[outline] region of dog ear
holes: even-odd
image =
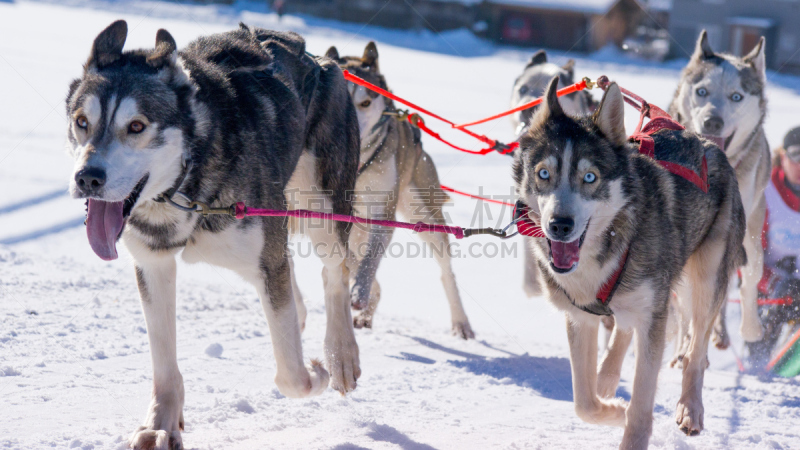
[[[574,70],[575,62],[574,58],[567,61],[567,63],[561,68],[565,71],[566,71],[571,81],[572,78],[573,80],[574,74]]]
[[[528,64],[527,64],[526,68],[541,64],[547,63],[547,55],[545,50],[538,50],[532,57]]]
[[[118,60],[121,56],[127,35],[127,23],[123,20],[117,20],[106,28],[95,38],[89,58],[84,68],[88,69],[92,67],[101,68],[110,64]]]
[[[743,58],[747,62],[752,63],[759,75],[762,82],[766,80],[765,42],[765,38],[762,36],[758,43],[750,53]]]
[[[339,60],[340,58],[339,53],[336,47],[332,46],[326,51],[325,56],[328,58],[334,60]]]
[[[157,30],[155,49],[147,58],[147,62],[151,67],[159,68],[166,64],[175,53],[177,49],[177,45],[174,39],[169,32],[163,29]]]
[[[617,145],[623,145],[627,139],[624,126],[624,102],[621,91],[616,83],[612,82],[607,89],[602,99],[599,107],[597,111],[593,116],[593,120],[605,137]]]
[[[701,32],[696,44],[696,48],[692,57],[694,59],[700,59],[700,60],[713,58],[715,54],[709,43],[707,31],[704,28]]]
[[[561,106],[557,96],[559,77],[555,76],[550,82],[546,90],[545,99],[542,110],[542,117],[551,118],[564,115],[565,114]]]
[[[373,70],[377,70],[378,66],[378,54],[377,47],[374,41],[370,41],[365,48],[362,58],[362,63],[367,66],[368,66]]]

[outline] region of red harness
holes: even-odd
[[[664,111],[656,106],[649,104],[642,99],[626,90],[622,89],[626,101],[641,111],[640,120],[633,134],[629,138],[630,142],[639,142],[639,152],[655,160],[668,171],[689,181],[706,193],[708,192],[708,175],[707,162],[704,154],[702,160],[700,174],[689,168],[673,162],[656,159],[654,134],[663,129],[680,131],[685,128],[675,121]],[[613,315],[609,304],[618,286],[627,261],[628,251],[626,249],[620,260],[618,268],[602,286],[596,295],[597,302],[584,306],[577,305],[572,301],[578,308],[595,315]],[[518,232],[522,235],[539,238],[546,237],[541,227],[529,216],[529,208],[519,200],[515,208],[514,217]],[[640,105],[636,104],[626,96],[630,96],[639,101]],[[645,117],[652,119],[643,127]]]

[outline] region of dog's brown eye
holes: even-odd
[[[86,117],[82,115],[76,119],[75,123],[78,128],[85,130],[88,128],[88,121]]]
[[[132,133],[136,134],[141,133],[145,128],[145,124],[140,121],[134,121],[129,124],[129,132]]]
[[[360,103],[359,106],[363,108],[369,107],[371,104],[371,100],[367,99]]]

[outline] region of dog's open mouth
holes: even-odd
[[[578,265],[580,257],[580,250],[585,239],[588,229],[588,223],[587,227],[579,238],[571,242],[566,242],[554,241],[547,239],[550,250],[550,263],[551,267],[555,272],[563,274],[569,273],[576,269]]]
[[[94,199],[87,199],[87,218],[86,223],[89,242],[94,252],[102,259],[108,261],[118,258],[116,243],[120,236],[124,227],[126,219],[130,214],[140,195],[148,179],[146,174],[137,184],[124,201],[110,202]]]
[[[704,137],[710,140],[716,144],[723,152],[727,152],[727,149],[732,141],[735,134],[735,130],[727,137],[712,135],[704,135]]]

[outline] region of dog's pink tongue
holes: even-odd
[[[569,269],[579,262],[580,243],[580,239],[576,239],[575,241],[569,243],[565,242],[551,241],[551,254],[554,266],[560,269]]]
[[[124,222],[123,215],[123,202],[106,202],[98,200],[89,199],[87,213],[87,234],[90,245],[96,254],[102,259],[108,261],[116,259],[118,256],[116,249],[116,241],[123,227]]]
[[[725,144],[725,140],[722,136],[717,136],[705,135],[706,138],[714,143],[724,152],[726,151]]]

